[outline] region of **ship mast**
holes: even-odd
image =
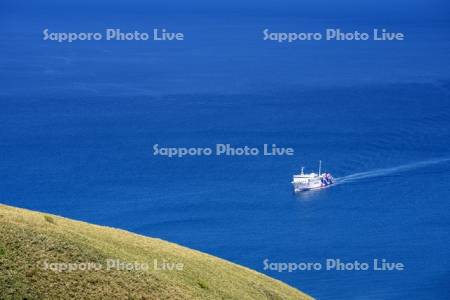
[[[320,177],[321,174],[321,168],[322,162],[323,161],[319,160],[319,172],[318,173]]]

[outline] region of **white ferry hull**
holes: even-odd
[[[294,187],[294,192],[302,192],[312,190],[322,189],[330,186],[333,183],[326,185],[321,185],[323,184],[318,185],[314,185],[310,186],[299,185],[293,182],[292,183]]]

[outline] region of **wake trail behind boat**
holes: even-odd
[[[423,161],[402,165],[396,167],[380,169],[376,169],[371,171],[355,173],[353,174],[337,178],[335,178],[335,183],[340,184],[347,183],[369,178],[384,176],[397,173],[405,172],[437,164],[445,163],[450,161],[450,158],[439,158],[441,159],[436,159]]]

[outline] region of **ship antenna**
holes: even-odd
[[[319,160],[319,177],[321,174],[321,168],[322,162],[323,161]]]

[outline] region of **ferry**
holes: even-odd
[[[309,190],[325,188],[334,183],[334,179],[330,173],[325,172],[321,173],[322,162],[319,160],[319,168],[318,173],[314,173],[304,174],[304,167],[301,168],[300,174],[294,175],[292,183],[294,188],[295,193]]]

